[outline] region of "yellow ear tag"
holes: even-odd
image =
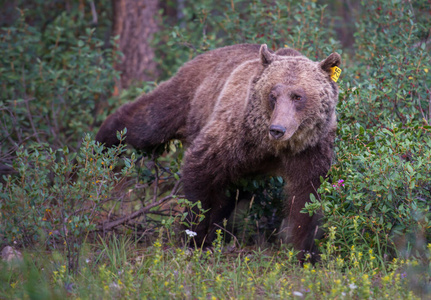
[[[335,82],[337,82],[342,70],[336,66],[335,66],[330,69],[331,71],[331,79]]]

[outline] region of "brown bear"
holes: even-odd
[[[174,77],[159,85],[153,92],[140,96],[136,101],[124,105],[106,119],[95,138],[107,146],[118,144],[116,132],[127,128],[126,142],[139,149],[150,148],[173,139],[179,139],[188,146],[182,168],[183,187],[186,198],[192,202],[201,201],[202,208],[208,210],[205,219],[197,225],[190,219],[191,229],[197,233],[195,240],[199,243],[210,243],[213,239],[217,223],[228,217],[234,208],[234,202],[225,195],[227,186],[242,177],[255,174],[265,174],[282,176],[286,182],[285,217],[282,224],[281,237],[287,243],[292,243],[297,250],[316,252],[314,241],[319,236],[318,215],[310,216],[301,212],[311,193],[315,194],[320,184],[320,177],[326,175],[331,164],[336,126],[335,106],[338,98],[338,87],[331,78],[331,68],[340,65],[341,57],[335,52],[321,62],[314,62],[292,49],[281,49],[274,53],[265,45],[241,44],[216,49],[200,55],[183,65]]]

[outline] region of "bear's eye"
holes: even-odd
[[[270,93],[269,96],[269,100],[273,103],[275,103],[277,99],[276,100],[276,96],[272,93]]]
[[[302,100],[302,96],[295,94],[293,94],[292,97],[293,100],[296,101],[301,101]]]

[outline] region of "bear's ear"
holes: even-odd
[[[331,68],[336,67],[334,66],[339,67],[341,63],[341,56],[337,53],[332,53],[324,60],[320,62],[320,66],[322,70],[330,74],[331,74]]]
[[[274,55],[269,51],[267,46],[266,44],[262,44],[259,51],[261,61],[264,66],[266,66],[270,64],[274,59]]]

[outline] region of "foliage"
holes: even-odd
[[[0,154],[0,163],[10,162],[17,147],[22,144],[47,143],[56,149],[66,145],[73,150],[78,149],[82,136],[91,129],[97,119],[97,103],[113,89],[114,80],[117,75],[112,66],[114,51],[104,48],[104,43],[94,36],[95,29],[86,28],[78,31],[79,26],[73,16],[64,13],[57,16],[42,32],[25,22],[25,12],[21,10],[21,15],[14,25],[0,30],[0,80],[2,88],[0,92],[0,111],[1,115],[0,132],[1,139]],[[106,117],[106,113],[102,113],[101,117]]]
[[[348,79],[344,87],[346,94],[341,98],[340,116],[343,121],[350,122],[356,121],[366,128],[383,125],[392,122],[405,124],[424,120],[426,126],[431,118],[429,109],[430,65],[430,58],[426,43],[422,36],[425,29],[429,29],[430,22],[419,23],[415,17],[419,13],[410,5],[406,6],[404,1],[388,1],[388,3],[375,2],[362,8],[368,12],[361,16],[361,22],[357,24],[355,48],[355,58],[351,58],[358,63],[349,67]],[[427,1],[417,1],[418,6]]]
[[[64,246],[69,258],[69,270],[77,271],[79,256],[79,251],[89,232],[96,228],[96,220],[100,218],[103,206],[111,199],[113,189],[122,178],[131,174],[134,166],[130,160],[126,159],[124,168],[119,172],[113,171],[119,160],[118,156],[124,151],[124,145],[109,149],[105,154],[102,146],[97,144],[87,135],[80,150],[76,153],[70,153],[67,147],[57,150],[53,150],[43,145],[36,145],[31,148],[18,150],[14,166],[18,173],[17,177],[9,177],[5,184],[0,186],[0,193],[2,200],[0,204],[1,212],[0,235],[5,237],[9,243],[29,247],[35,244],[44,244],[52,249]]]
[[[340,229],[336,242],[344,252],[353,245],[366,245],[381,255],[386,254],[394,255],[395,246],[406,255],[417,254],[424,250],[424,243],[431,238],[429,234],[431,226],[430,196],[430,170],[431,142],[429,126],[421,126],[387,124],[387,128],[374,128],[366,130],[357,123],[353,126],[343,123],[338,127],[344,134],[337,147],[338,161],[333,166],[331,171],[333,183],[326,181],[321,187],[323,201],[312,204],[323,208],[327,221],[325,226],[335,226]]]
[[[317,4],[315,2],[299,1],[250,1],[236,0],[217,3],[213,1],[206,0],[204,1],[188,1],[183,12],[184,16],[175,26],[162,30],[153,43],[159,46],[156,48],[160,65],[166,77],[172,76],[179,66],[196,55],[205,51],[223,46],[241,43],[255,43],[259,44],[266,43],[273,50],[285,47],[290,47],[296,49],[312,59],[321,59],[335,51],[341,52],[333,30],[329,27],[323,26],[330,21],[325,10],[326,6]]]
[[[357,26],[354,56],[347,72],[342,74],[340,102],[338,106],[339,126],[335,152],[337,157],[331,171],[332,183],[328,180],[320,187],[321,199],[311,204],[309,208],[323,208],[325,215],[325,227],[335,226],[339,229],[336,241],[339,250],[346,257],[351,246],[364,245],[365,249],[369,247],[386,259],[396,254],[411,255],[424,255],[426,242],[431,240],[430,232],[431,224],[430,166],[429,162],[431,141],[430,123],[431,99],[429,88],[431,84],[431,60],[423,34],[425,28],[429,28],[430,22],[418,23],[425,1],[417,1],[414,7],[403,1],[380,1],[364,6]]]

